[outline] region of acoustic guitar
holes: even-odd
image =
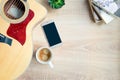
[[[33,51],[32,36],[32,31],[33,27],[39,23],[45,17],[47,13],[46,9],[41,5],[39,4],[34,0],[0,0],[0,80],[13,80],[17,78],[19,76],[25,71],[29,64],[31,60]]]

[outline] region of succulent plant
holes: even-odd
[[[50,6],[55,9],[61,8],[64,4],[65,6],[64,0],[48,0]]]

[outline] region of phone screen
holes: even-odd
[[[53,22],[43,25],[43,29],[45,33],[47,39],[50,47],[51,47],[62,42],[58,32],[56,26],[54,22]]]

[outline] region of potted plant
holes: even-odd
[[[65,6],[65,4],[64,0],[48,0],[49,4],[52,8],[57,9],[61,8],[64,4]]]

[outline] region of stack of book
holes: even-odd
[[[116,18],[119,18],[120,20],[120,0],[88,0],[89,2],[90,7],[94,20],[97,24],[99,22],[103,22],[104,21],[107,25],[109,23]]]

